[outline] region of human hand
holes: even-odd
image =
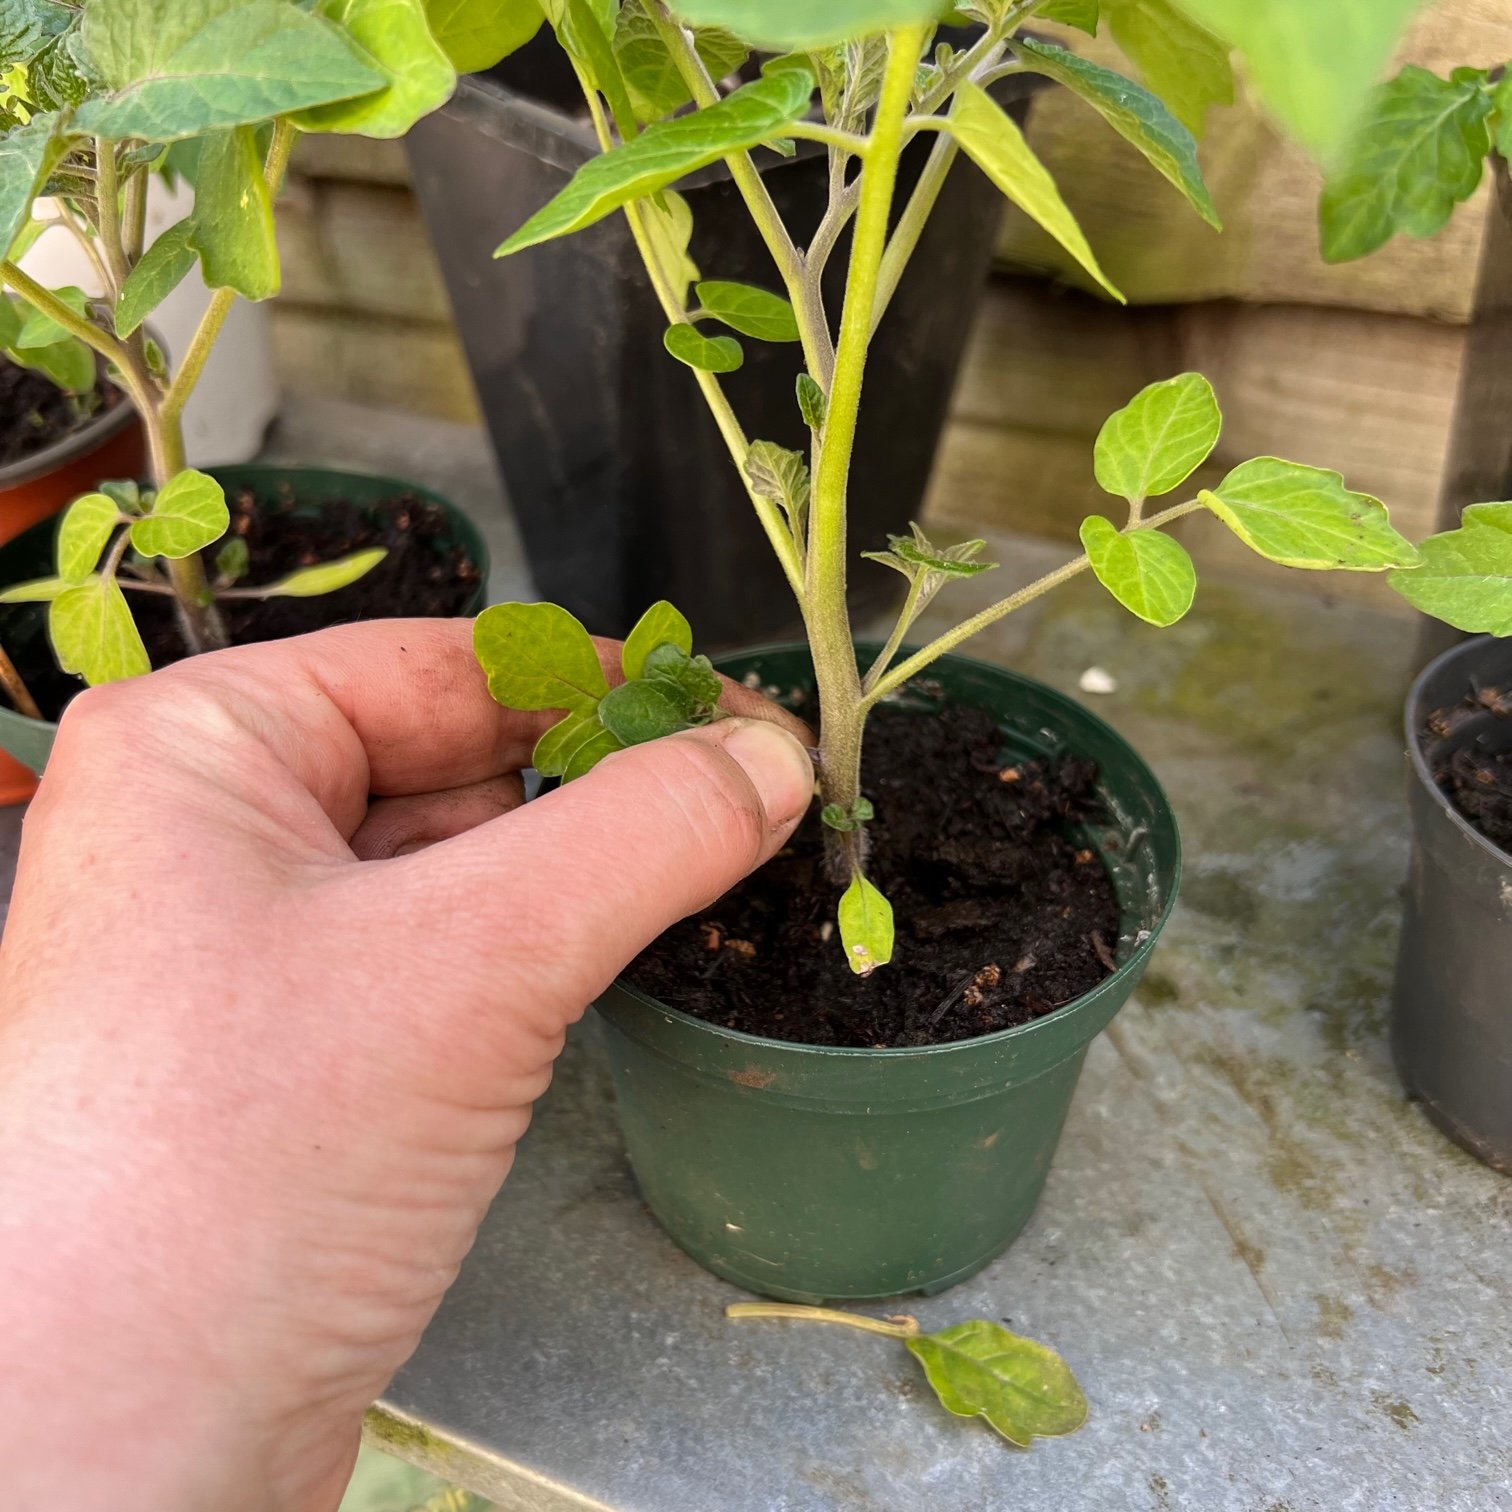
[[[571,1024],[626,962],[664,928],[712,900],[782,845],[809,804],[813,775],[792,718],[732,683],[723,706],[745,716],[614,755],[577,782],[523,808],[520,772],[548,718],[502,710],[488,698],[464,621],[384,621],[196,658],[144,679],[89,691],[71,706],[25,826],[15,891],[0,955],[0,1378],[8,1505],[322,1512],[338,1504],[356,1450],[361,1414],[412,1350],[473,1240]]]

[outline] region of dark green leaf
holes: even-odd
[[[131,545],[140,555],[182,559],[214,543],[228,530],[230,519],[222,485],[207,474],[193,469],[186,469],[173,476],[155,495],[150,512],[136,519],[131,526]]]
[[[645,659],[644,672],[647,679],[674,686],[682,697],[689,701],[693,709],[692,722],[702,722],[714,712],[723,690],[723,682],[706,656],[691,657],[674,644],[662,644],[649,653]]]
[[[27,88],[37,106],[46,110],[70,110],[82,103],[99,83],[83,54],[78,22],[72,27],[49,42],[27,66]]]
[[[1150,624],[1163,627],[1178,622],[1191,607],[1198,579],[1191,558],[1178,542],[1156,530],[1141,528],[1122,533],[1101,515],[1084,519],[1079,534],[1095,575],[1107,590],[1128,610]]]
[[[1481,180],[1484,160],[1491,148],[1491,102],[1482,74],[1458,82],[1442,80],[1421,67],[1409,66],[1375,94],[1368,116],[1326,184],[1320,203],[1322,249],[1326,261],[1337,263],[1361,257],[1379,248],[1398,232],[1421,238],[1433,236],[1446,225],[1456,205],[1470,198]]]
[[[51,41],[67,29],[72,13],[65,7],[46,0],[0,0],[0,73],[20,64],[29,64]]]
[[[724,373],[737,370],[743,364],[743,352],[738,342],[727,336],[705,337],[692,325],[679,323],[671,326],[664,332],[663,341],[666,350],[679,361],[694,369],[714,373]]]
[[[123,284],[115,312],[116,333],[124,338],[134,332],[182,280],[194,263],[195,253],[189,242],[192,220],[186,218],[164,231],[146,250]]]
[[[690,727],[693,707],[675,685],[656,680],[639,680],[625,683],[610,690],[598,705],[598,721],[625,746],[640,744]]]
[[[1055,238],[1101,286],[1122,303],[1125,299],[1102,271],[1091,248],[1047,169],[1033,152],[1017,125],[977,86],[967,81],[958,88],[949,121],[952,133],[968,156],[985,172],[998,189]]]
[[[1237,467],[1213,492],[1202,491],[1198,498],[1258,554],[1281,564],[1302,569],[1374,571],[1418,565],[1418,551],[1391,527],[1385,507],[1375,498],[1348,490],[1339,473],[1272,458],[1259,458]]]
[[[1029,68],[1061,83],[1095,109],[1114,129],[1140,151],[1153,167],[1186,196],[1200,215],[1216,229],[1222,225],[1200,171],[1195,137],[1152,92],[1122,75],[1060,47],[1024,37],[1014,43]]]
[[[753,45],[774,52],[816,48],[879,31],[937,19],[949,6],[940,0],[817,0],[676,0],[671,9],[690,25],[721,27]]]
[[[1109,418],[1096,440],[1094,462],[1097,481],[1104,491],[1136,504],[1178,488],[1211,454],[1220,436],[1222,417],[1211,384],[1201,374],[1189,373],[1145,387],[1129,404]]]
[[[561,192],[501,245],[496,255],[506,255],[590,225],[633,199],[651,195],[688,173],[731,152],[755,146],[806,111],[814,80],[806,65],[787,59],[768,65],[765,74],[709,108],[651,125],[637,138],[588,161]]]
[[[262,300],[279,292],[280,268],[270,196],[251,128],[240,127],[208,134],[201,140],[195,196],[195,208],[189,224],[188,243],[200,257],[204,280],[210,288],[230,287],[249,300]]]
[[[240,535],[230,535],[215,556],[214,563],[218,586],[232,586],[244,577],[250,566],[250,553],[246,540]]]
[[[675,62],[665,46],[642,0],[623,0],[615,25],[613,47],[637,117],[644,121],[656,120],[689,103],[690,95]],[[718,80],[739,67],[749,53],[745,44],[727,33],[708,29],[695,34],[695,47],[710,76]]]
[[[444,50],[457,73],[482,72],[519,49],[534,37],[544,19],[538,0],[426,0],[425,8],[431,34]]]
[[[0,140],[0,247],[8,252],[29,221],[32,202],[53,166],[62,155],[66,144],[59,134],[59,118],[50,112],[33,117],[28,125],[9,130]]]
[[[256,122],[315,105],[362,96],[384,87],[388,82],[337,27],[287,0],[113,0],[87,7],[82,24],[85,48],[106,82],[108,91],[82,104],[72,123],[77,130],[114,138],[139,137],[149,141],[173,141],[207,131]]]
[[[1105,16],[1117,45],[1138,68],[1147,86],[1196,137],[1202,137],[1209,108],[1233,104],[1234,80],[1228,45],[1186,16],[1172,0],[1103,0]]]
[[[1421,567],[1391,573],[1388,580],[1392,588],[1415,607],[1463,631],[1512,637],[1512,502],[1476,504],[1465,510],[1460,527],[1427,538],[1420,545]]]
[[[99,486],[99,490],[115,503],[122,514],[135,515],[142,512],[142,499],[140,486],[133,480],[114,480],[102,482]]]
[[[882,893],[858,871],[840,900],[838,911],[839,928],[848,964],[856,975],[869,975],[876,967],[888,964],[892,957],[894,945],[894,923],[891,905]]]
[[[474,623],[474,652],[487,677],[490,694],[504,706],[524,710],[562,708],[575,713],[590,713],[609,689],[594,644],[583,626],[567,611],[551,603],[505,603],[485,609]]]
[[[562,774],[562,781],[570,782],[585,774],[602,759],[624,748],[620,741],[610,731],[600,728],[592,738],[575,747],[567,759]]]
[[[357,581],[387,556],[386,548],[366,548],[336,559],[296,570],[257,592],[262,597],[316,597],[332,593]]]
[[[114,577],[104,577],[63,592],[51,601],[48,613],[49,633],[58,662],[63,671],[79,676],[92,686],[147,674],[151,669],[147,653],[121,590]]]
[[[654,604],[640,617],[623,644],[621,656],[622,671],[628,681],[643,676],[647,656],[661,646],[672,645],[686,655],[691,653],[693,642],[692,632],[687,620],[672,604],[663,600]]]
[[[828,399],[823,389],[808,373],[802,372],[797,375],[796,386],[797,400],[804,422],[812,431],[822,432],[827,416]]]
[[[1034,20],[1060,23],[1079,29],[1091,36],[1096,36],[1099,24],[1099,0],[1049,0],[1036,10]]]
[[[759,496],[768,499],[783,509],[795,539],[804,539],[811,487],[809,469],[803,457],[797,452],[768,441],[759,440],[752,443],[748,452],[744,470],[751,489]]]
[[[1087,1420],[1087,1402],[1072,1372],[1058,1354],[1043,1345],[1011,1333],[996,1323],[974,1319],[936,1332],[906,1338],[907,1347],[921,1363],[938,1398],[948,1411],[963,1417],[981,1416],[1009,1442],[1027,1449],[1035,1437],[1062,1436],[1076,1431]]]
[[[102,492],[92,492],[75,499],[67,508],[60,523],[56,540],[57,571],[60,578],[80,584],[96,571],[107,543],[122,519],[120,510],[115,501]]]
[[[697,284],[695,294],[705,313],[744,335],[755,339],[777,343],[798,341],[800,336],[796,315],[790,302],[783,296],[742,283],[717,280],[706,280]]]

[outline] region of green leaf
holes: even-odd
[[[717,280],[706,280],[697,284],[694,292],[704,312],[740,333],[754,339],[778,343],[799,341],[800,335],[796,316],[789,299],[748,284]]]
[[[692,705],[675,685],[655,680],[638,680],[621,684],[608,692],[598,705],[598,720],[624,746],[640,744],[691,727]]]
[[[1196,572],[1189,555],[1177,541],[1155,529],[1136,529],[1123,533],[1101,515],[1085,518],[1080,528],[1080,537],[1099,582],[1126,608],[1144,621],[1163,628],[1179,621],[1191,607],[1197,586]]]
[[[1091,106],[1163,176],[1182,192],[1209,225],[1221,230],[1221,222],[1203,178],[1197,156],[1197,143],[1190,130],[1149,90],[1122,75],[1060,47],[1024,37],[1014,43],[1027,67],[1059,82]]]
[[[28,224],[32,202],[56,162],[63,154],[65,143],[59,133],[59,118],[51,113],[34,116],[27,125],[8,131],[0,139],[0,248],[10,249]]]
[[[55,345],[69,337],[70,333],[43,310],[27,305],[20,331],[11,344],[18,353]],[[88,318],[89,301],[83,290],[73,286],[62,286],[51,291],[72,313],[82,318]]]
[[[565,718],[554,725],[537,742],[531,763],[542,776],[567,778],[569,771],[576,777],[604,756],[622,748],[618,740],[607,732],[593,713],[585,714],[569,713]]]
[[[1091,36],[1096,36],[1099,25],[1099,0],[1048,0],[1047,4],[1042,4],[1035,13],[1033,20],[1059,23],[1081,30]]]
[[[81,341],[71,336],[48,346],[24,350],[13,350],[10,355],[19,364],[43,373],[58,387],[67,393],[82,394],[90,392],[96,385],[98,371],[95,354]]]
[[[0,351],[14,347],[16,339],[21,330],[29,307],[24,305],[17,296],[7,295],[0,296]]]
[[[259,122],[304,108],[370,94],[389,83],[336,26],[286,0],[111,0],[86,7],[82,24],[84,45],[108,86],[104,93],[83,103],[73,120],[74,129],[114,138],[139,137],[149,141],[173,141],[206,131]]]
[[[602,759],[624,748],[616,736],[606,729],[600,728],[592,738],[575,747],[568,758],[562,772],[562,782],[570,782],[585,774]]]
[[[193,219],[187,218],[166,229],[147,249],[124,281],[115,311],[115,327],[118,336],[125,337],[135,331],[185,277],[195,260],[195,253],[189,242]]]
[[[702,723],[713,717],[723,690],[723,682],[706,656],[691,656],[675,644],[666,643],[655,647],[645,658],[644,673],[646,678],[675,687],[681,697],[688,700],[693,710],[691,717],[693,723]]]
[[[121,511],[115,501],[102,492],[93,492],[77,498],[69,505],[62,518],[56,540],[56,557],[59,577],[74,583],[81,583],[95,572],[108,541],[122,519]]]
[[[12,586],[0,592],[0,603],[50,602],[71,589],[81,586],[78,581],[60,577],[51,577],[26,581]]]
[[[544,19],[538,0],[426,0],[425,11],[431,34],[458,74],[484,71],[522,47],[534,37]]]
[[[0,71],[8,70],[16,65],[29,63],[48,43],[66,29],[72,16],[69,10],[48,0],[0,0]]]
[[[868,975],[875,969],[891,961],[894,943],[894,923],[891,905],[882,893],[858,871],[842,896],[838,909],[838,923],[847,961],[852,971],[859,975]]]
[[[884,552],[862,552],[862,556],[897,570],[912,581],[921,574],[934,574],[940,577],[971,577],[996,568],[999,563],[975,560],[987,543],[981,539],[968,540],[946,547],[935,546],[916,522],[910,522],[911,538],[889,533],[889,550]]]
[[[1368,255],[1400,232],[1419,238],[1433,237],[1446,225],[1456,206],[1472,196],[1482,177],[1484,160],[1492,147],[1490,120],[1492,105],[1481,74],[1446,81],[1418,66],[1409,66],[1375,94],[1369,115],[1325,185],[1320,202],[1321,243],[1325,260],[1335,264]]]
[[[685,175],[729,153],[756,145],[807,111],[814,79],[806,64],[784,59],[768,64],[762,78],[745,85],[712,107],[651,125],[635,139],[587,161],[560,193],[497,248],[500,257],[586,227],[633,199],[651,195]]]
[[[827,395],[817,382],[807,372],[799,372],[796,382],[796,397],[804,423],[813,431],[822,432],[826,421],[828,400]]]
[[[1063,1436],[1074,1432],[1087,1421],[1087,1402],[1072,1372],[1058,1354],[1042,1344],[1010,1333],[998,1324],[977,1319],[948,1327],[939,1332],[906,1338],[905,1344],[920,1362],[943,1407],[959,1417],[984,1417],[999,1434],[1020,1448],[1028,1448],[1035,1437]]]
[[[228,287],[252,301],[273,297],[280,287],[280,269],[271,203],[253,130],[247,126],[208,134],[201,139],[195,190],[195,206],[187,235],[189,245],[199,255],[206,284],[212,288]]]
[[[1186,480],[1211,454],[1219,438],[1223,419],[1211,384],[1201,374],[1189,373],[1147,386],[1129,404],[1108,419],[1097,438],[1094,455],[1095,476],[1102,490],[1136,504],[1170,492]]]
[[[688,103],[691,97],[674,60],[666,48],[642,0],[626,0],[620,7],[613,34],[613,49],[638,119],[648,122],[666,115]],[[707,30],[695,33],[695,47],[711,78],[720,79],[742,65],[748,54],[747,45],[725,31]]]
[[[490,694],[504,706],[524,710],[559,708],[582,714],[590,713],[609,689],[594,645],[585,628],[567,611],[547,602],[530,604],[511,602],[486,608],[474,624],[474,652],[487,677]]]
[[[1493,89],[1492,96],[1495,112],[1495,148],[1502,157],[1512,158],[1512,69],[1508,69]]]
[[[559,43],[606,101],[622,138],[628,142],[638,134],[638,124],[610,39],[614,26],[612,9],[598,0],[542,0],[544,10],[557,35]]]
[[[112,575],[65,591],[52,600],[48,612],[49,635],[61,670],[81,677],[92,686],[147,674],[151,670],[149,658],[120,587]]]
[[[684,197],[671,190],[664,190],[658,200],[643,201],[642,210],[648,235],[660,266],[668,279],[678,304],[685,303],[689,286],[700,277],[698,267],[688,253],[693,225],[692,211]]]
[[[1418,564],[1418,551],[1391,527],[1386,507],[1369,495],[1349,491],[1339,473],[1263,456],[1238,466],[1214,491],[1199,493],[1201,502],[1228,525],[1243,542],[1269,560],[1300,569],[1375,571]]]
[[[809,468],[801,454],[768,441],[758,440],[750,444],[744,468],[748,483],[756,494],[778,505],[784,511],[795,540],[804,538],[811,487]]]
[[[715,0],[675,0],[671,7],[682,20],[695,27],[720,27],[764,50],[779,52],[817,48],[891,28],[934,20],[950,7],[939,0],[717,0]]]
[[[967,81],[958,88],[949,121],[951,132],[965,152],[1004,194],[1051,234],[1104,289],[1121,302],[1127,302],[1101,269],[1079,225],[1062,198],[1054,180],[1027,143],[1017,125],[977,86]]]
[[[310,132],[344,132],[383,140],[400,137],[417,121],[446,102],[456,86],[456,73],[447,54],[430,32],[423,0],[320,0],[315,12],[341,28],[383,74],[388,87],[365,97],[323,105],[294,114],[295,126]]]
[[[1426,538],[1419,546],[1421,566],[1409,571],[1394,571],[1388,577],[1389,586],[1414,606],[1462,631],[1512,637],[1512,502],[1476,504],[1464,511],[1461,527]]]
[[[78,22],[54,38],[27,64],[27,89],[38,107],[47,110],[71,110],[81,104],[100,83],[83,53]]]
[[[1341,146],[1362,113],[1369,93],[1393,52],[1405,25],[1426,0],[1251,0],[1177,0],[1182,11],[1245,55],[1249,76],[1268,109],[1304,146],[1325,159]]]
[[[664,600],[654,604],[640,617],[623,644],[621,656],[622,671],[627,681],[643,677],[647,655],[664,645],[673,645],[686,655],[691,653],[693,642],[692,632],[687,620],[671,603]]]
[[[330,561],[299,569],[257,591],[260,597],[314,597],[323,596],[349,586],[371,571],[387,554],[386,548],[366,548]]]
[[[99,490],[115,503],[122,514],[135,515],[142,513],[143,509],[140,485],[134,480],[108,480],[100,483]]]
[[[250,566],[250,553],[246,540],[238,535],[230,535],[215,556],[214,567],[219,586],[232,586],[245,576]]]
[[[743,352],[738,342],[729,336],[705,337],[692,325],[679,323],[668,327],[663,336],[663,343],[668,353],[681,362],[694,369],[714,373],[724,373],[738,370],[743,364]]]
[[[1196,137],[1202,137],[1209,108],[1234,104],[1234,79],[1229,47],[1205,28],[1192,21],[1170,0],[1104,0],[1106,18],[1116,43],[1139,70],[1147,86]]]
[[[194,469],[187,469],[173,476],[157,493],[150,512],[131,524],[131,545],[142,556],[182,559],[214,543],[228,530],[230,521],[222,487],[215,479]]]

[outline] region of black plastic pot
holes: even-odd
[[[416,188],[427,217],[490,434],[541,595],[568,608],[598,633],[623,634],[649,602],[667,597],[689,615],[702,644],[717,647],[796,630],[797,610],[692,375],[661,349],[665,321],[621,215],[613,215],[585,231],[499,261],[491,257],[500,240],[549,199],[597,149],[574,82],[548,33],[489,74],[464,78],[450,105],[417,124],[407,139]],[[920,508],[999,221],[1001,196],[974,167],[962,161],[953,169],[872,349],[851,483],[851,534],[859,550],[905,528]],[[692,254],[704,276],[781,287],[771,260],[722,164],[678,184],[693,210]],[[745,365],[724,382],[748,434],[798,448],[808,444],[793,392],[801,361],[798,346],[745,341]],[[758,166],[783,217],[801,242],[815,229],[827,200],[827,158],[817,144],[802,142],[792,160],[759,152]],[[890,573],[865,570],[852,575],[857,603],[882,603],[894,595]],[[832,320],[838,318],[849,235],[829,258],[825,287]],[[1000,98],[1022,122],[1032,86],[1021,78],[1002,81]],[[899,196],[911,187],[929,150],[921,139],[905,155]]]
[[[1459,1144],[1496,1169],[1512,1175],[1512,857],[1483,836],[1453,807],[1433,776],[1456,747],[1474,741],[1487,750],[1512,751],[1512,719],[1487,712],[1468,721],[1446,739],[1424,738],[1425,721],[1436,711],[1457,706],[1473,688],[1505,688],[1512,684],[1512,643],[1482,637],[1453,648],[1424,669],[1410,692],[1406,714],[1413,851],[1393,1002],[1393,1048],[1399,1075],[1433,1120]]]

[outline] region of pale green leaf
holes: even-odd
[[[51,113],[34,117],[27,125],[10,130],[0,137],[0,247],[9,250],[28,225],[32,203],[54,164],[63,153],[66,143],[59,133],[59,119]]]
[[[939,1400],[946,1409],[959,1417],[982,1417],[1009,1442],[1027,1449],[1035,1438],[1063,1436],[1079,1430],[1088,1416],[1087,1402],[1071,1370],[1056,1352],[1041,1344],[1013,1334],[996,1323],[977,1319],[904,1340],[909,1350],[919,1359]]]
[[[1415,548],[1391,527],[1386,507],[1373,497],[1348,490],[1339,473],[1264,456],[1240,465],[1212,493],[1203,489],[1198,498],[1256,553],[1283,565],[1303,569],[1372,571],[1416,566],[1420,558]]]
[[[72,123],[76,129],[115,138],[139,137],[149,141],[174,141],[207,131],[258,122],[307,107],[367,95],[388,82],[336,26],[286,0],[111,0],[87,6],[82,23],[84,45],[109,87],[81,106]]]
[[[796,397],[804,423],[813,431],[822,432],[827,416],[828,397],[818,383],[807,372],[799,372],[796,381]]]
[[[704,337],[693,325],[678,323],[667,328],[663,336],[663,344],[670,355],[691,368],[712,373],[726,373],[739,369],[743,362],[743,353],[739,343],[729,336]]]
[[[1177,0],[1180,9],[1245,56],[1248,74],[1266,106],[1303,145],[1325,159],[1340,147],[1362,114],[1369,92],[1388,62],[1409,19],[1427,0]]]
[[[131,526],[131,545],[142,556],[160,556],[175,559],[185,558],[214,543],[228,530],[230,521],[222,487],[213,477],[193,469],[187,469],[173,476],[158,492],[152,504],[151,512],[135,520]]]
[[[538,0],[426,0],[425,10],[431,33],[459,74],[485,71],[533,39],[544,19]]]
[[[1414,606],[1462,631],[1512,637],[1512,503],[1477,504],[1464,511],[1462,526],[1427,538],[1418,546],[1422,565],[1412,570],[1391,572],[1389,586]]]
[[[71,589],[81,586],[80,581],[61,577],[50,577],[25,581],[11,586],[0,592],[0,603],[50,602]]]
[[[80,584],[96,571],[102,554],[112,534],[123,518],[117,503],[102,492],[93,492],[74,499],[63,515],[56,540],[57,569],[61,579]]]
[[[1320,202],[1321,245],[1326,262],[1337,263],[1368,255],[1400,232],[1418,238],[1432,237],[1445,227],[1456,206],[1469,198],[1481,182],[1484,161],[1492,145],[1490,121],[1492,103],[1479,73],[1444,81],[1421,67],[1409,66],[1374,95],[1368,116],[1325,185]]]
[[[786,515],[796,540],[804,537],[811,487],[809,469],[801,454],[768,441],[759,440],[752,443],[748,451],[744,469],[748,483],[756,494],[778,505]]]
[[[342,132],[385,140],[401,136],[417,121],[445,103],[456,86],[456,73],[445,50],[430,32],[423,0],[320,0],[315,12],[342,29],[384,76],[388,87],[365,97],[318,106],[295,114],[292,121],[302,130],[313,132]]]
[[[262,597],[320,597],[349,586],[371,571],[387,554],[386,548],[366,548],[333,560],[298,569],[257,592]]]
[[[687,104],[691,97],[676,63],[665,46],[642,0],[624,0],[614,25],[613,48],[637,117],[644,121],[656,120]],[[738,68],[748,55],[747,45],[724,31],[706,30],[694,34],[695,47],[709,75],[718,80]]]
[[[664,600],[654,604],[640,617],[623,644],[621,656],[622,671],[627,681],[643,677],[647,655],[664,645],[673,645],[685,654],[691,655],[693,641],[692,630],[686,618],[670,603]]]
[[[707,109],[655,123],[633,140],[587,161],[563,190],[502,244],[495,255],[506,255],[588,226],[633,199],[651,195],[686,174],[734,151],[754,146],[806,112],[814,81],[806,65],[786,59],[769,65],[761,78],[745,85]]]
[[[571,782],[584,775],[602,759],[624,748],[616,736],[611,732],[600,727],[596,734],[573,749],[567,758],[562,773],[563,783]]]
[[[543,7],[561,45],[578,68],[605,99],[623,140],[630,141],[638,134],[638,122],[610,40],[614,27],[612,7],[599,0],[543,0]]]
[[[1157,530],[1137,529],[1122,533],[1101,515],[1085,518],[1079,532],[1094,573],[1102,584],[1125,608],[1150,624],[1164,627],[1178,622],[1190,608],[1196,592],[1196,572],[1189,555],[1178,542]]]
[[[18,353],[54,345],[69,338],[69,332],[43,310],[26,304],[24,318],[19,333],[10,344]],[[74,286],[63,286],[51,290],[54,296],[75,315],[84,318],[88,318],[89,300],[83,290]]]
[[[1028,68],[1056,80],[1086,102],[1142,154],[1157,171],[1182,192],[1206,222],[1218,229],[1222,225],[1201,173],[1196,141],[1189,129],[1149,90],[1116,72],[1052,44],[1041,43],[1026,37],[1014,43]]]
[[[585,714],[569,713],[544,733],[535,746],[531,763],[543,777],[561,777],[565,772],[575,752],[589,741],[597,740],[604,732],[594,712]]]
[[[774,52],[817,48],[887,29],[934,20],[951,7],[942,0],[675,0],[671,7],[681,19],[693,26],[723,28],[753,45]]]
[[[47,629],[61,670],[81,677],[92,686],[139,676],[151,671],[149,658],[120,587],[113,576],[68,589],[50,602]]]
[[[585,628],[567,611],[547,602],[530,604],[511,602],[486,608],[474,624],[474,652],[487,677],[490,694],[504,706],[524,710],[559,708],[583,715],[592,711],[608,689],[598,654]]]
[[[280,287],[280,268],[270,196],[252,128],[244,126],[206,134],[199,143],[194,212],[188,223],[187,243],[199,256],[205,283],[212,288],[229,287],[251,301],[272,297]]]
[[[22,329],[28,308],[17,297],[10,295],[0,295],[0,351],[14,347],[16,339]]]
[[[1183,13],[1172,0],[1103,0],[1104,14],[1116,43],[1139,70],[1145,84],[1196,137],[1202,137],[1209,108],[1233,104],[1234,79],[1229,46]]]
[[[796,316],[790,301],[782,296],[747,284],[720,280],[706,280],[697,284],[694,292],[705,313],[740,333],[754,339],[777,343],[799,341],[800,335]]]
[[[1102,490],[1135,504],[1168,493],[1187,479],[1211,454],[1218,440],[1223,420],[1211,384],[1201,374],[1189,373],[1147,386],[1129,404],[1108,419],[1097,438],[1094,455],[1095,475]]]
[[[160,234],[129,273],[122,287],[115,311],[115,326],[118,335],[124,337],[133,333],[183,279],[195,262],[195,253],[189,242],[192,221],[185,218]]]
[[[693,226],[692,212],[687,200],[674,190],[664,190],[658,200],[647,200],[641,205],[645,224],[657,260],[679,304],[686,302],[688,286],[699,278],[699,269],[688,252]]]
[[[1512,68],[1508,68],[1494,88],[1492,97],[1495,110],[1495,148],[1502,157],[1512,159]]]
[[[67,337],[51,345],[23,350],[13,350],[10,355],[18,364],[41,372],[63,391],[76,394],[88,393],[97,385],[98,365],[93,351],[77,338]]]
[[[838,905],[838,923],[847,961],[853,973],[866,976],[877,967],[888,964],[892,957],[894,942],[893,912],[890,903],[876,887],[858,872],[854,874]]]
[[[1091,36],[1096,36],[1100,18],[1099,0],[1048,0],[1035,11],[1034,20],[1063,24],[1081,30]]]
[[[675,683],[646,679],[625,682],[610,690],[599,703],[597,713],[598,721],[624,746],[633,746],[689,728],[692,724],[693,704]]]
[[[951,132],[966,153],[1001,191],[1057,240],[1101,286],[1122,303],[1125,299],[1102,271],[1091,248],[1047,169],[1034,153],[1016,124],[976,85],[966,82],[959,87],[949,120]]]

